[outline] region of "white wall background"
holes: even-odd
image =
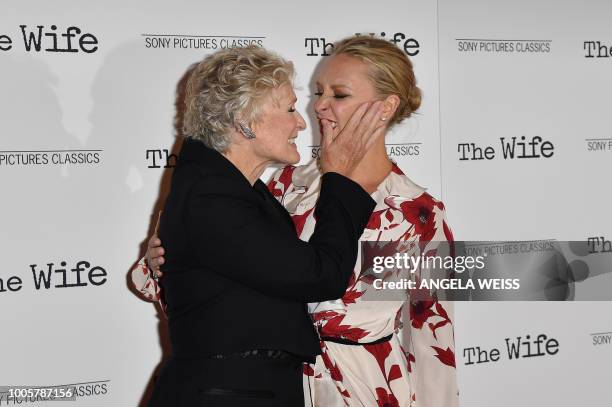
[[[612,44],[611,3],[603,1],[422,1],[252,2],[140,1],[95,4],[70,1],[4,1],[0,7],[0,49],[12,47],[0,53],[0,281],[0,385],[52,385],[82,383],[83,394],[73,406],[137,406],[162,353],[156,309],[129,292],[126,279],[129,268],[141,253],[141,244],[149,234],[156,203],[170,170],[153,167],[151,150],[171,150],[174,140],[175,91],[189,65],[215,49],[147,47],[147,38],[182,39],[213,35],[216,42],[251,37],[296,63],[299,109],[312,117],[311,76],[321,56],[308,56],[307,37],[332,41],[359,32],[385,33],[385,38],[417,39],[420,53],[411,58],[424,96],[421,113],[391,133],[387,143],[418,146],[418,154],[393,157],[410,178],[444,200],[456,240],[585,239],[595,236],[612,237],[610,174],[612,167],[610,109],[612,82],[612,58],[586,58],[584,41],[600,41],[609,56]],[[573,302],[565,303],[459,303],[456,308],[457,361],[462,406],[609,406],[612,402],[609,386],[612,344],[604,338],[612,331],[611,302]],[[66,53],[25,50],[20,25],[62,34],[71,25],[96,37],[98,51]],[[51,288],[35,289],[31,266],[38,270],[72,269],[80,260],[90,263],[80,280],[87,282],[87,270],[99,265],[107,274],[104,284],[59,289],[63,273],[54,271]],[[503,159],[499,138],[540,137],[554,146],[551,158]],[[63,150],[98,150],[99,162],[90,164],[10,164],[1,159],[22,150],[51,160]],[[542,334],[559,342],[557,354],[508,360],[505,340]],[[461,160],[457,145],[465,142],[496,149],[493,160]],[[467,365],[464,348],[500,349],[500,361]],[[311,119],[298,141],[304,163],[310,160],[313,145],[318,145],[316,123]],[[516,49],[527,44],[547,44],[549,52],[520,52]],[[512,43],[514,52],[497,52],[482,43]],[[11,276],[22,280],[20,290],[12,291],[6,287]],[[475,42],[477,51],[461,51],[462,42]],[[94,385],[105,384],[104,394],[94,394]],[[68,270],[68,283],[76,283],[76,273]],[[595,151],[592,139],[600,139],[602,149]],[[612,286],[611,279],[602,276],[598,283]],[[43,48],[51,47],[51,37],[44,37]],[[0,395],[0,405],[12,405]]]

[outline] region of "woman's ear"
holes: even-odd
[[[383,101],[383,107],[382,116],[384,120],[388,120],[392,118],[396,111],[399,105],[400,101],[399,97],[396,95],[388,95]]]
[[[237,120],[235,123],[235,127],[238,132],[242,134],[245,138],[249,139],[253,139],[257,137],[254,131],[245,123],[241,121]]]

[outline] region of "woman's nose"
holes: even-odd
[[[323,97],[319,97],[319,99],[315,102],[314,109],[317,114],[321,114],[323,112],[328,109],[329,105],[327,98]]]
[[[298,124],[298,128],[301,132],[301,130],[305,130],[307,127],[307,125],[302,115],[298,112],[297,114],[298,118],[297,120]]]

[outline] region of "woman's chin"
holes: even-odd
[[[289,155],[288,153],[287,155],[283,161],[284,164],[293,165],[299,163],[300,159],[301,158],[296,146],[292,147],[296,151],[292,151]]]

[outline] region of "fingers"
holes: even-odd
[[[151,237],[148,242],[148,247],[146,257],[146,261],[147,265],[151,271],[153,279],[159,279],[163,274],[160,270],[160,266],[164,264],[165,260],[162,256],[165,252],[161,245],[161,241],[158,237],[158,230],[162,211],[159,211],[158,217],[154,231],[154,233]]]
[[[161,245],[161,241],[156,234],[152,235],[148,242],[148,249],[149,249],[162,246]]]
[[[164,252],[164,249],[160,247],[161,248],[153,248],[148,250],[147,255],[147,264],[148,264],[150,268],[158,269],[163,263],[164,265],[165,260],[163,256]]]
[[[158,214],[158,218],[155,226],[154,233],[155,236],[158,235],[158,230],[161,217],[162,213],[161,209]]]
[[[367,129],[370,133],[377,127],[382,124],[381,116],[382,118],[383,102],[381,101],[375,101],[372,105],[366,112],[361,120],[360,124],[365,125]]]
[[[334,130],[330,121],[326,119],[322,119],[321,122],[322,138],[321,143],[321,147],[324,148],[328,147],[334,139],[335,138],[334,134]]]
[[[357,134],[362,137],[363,145],[371,145],[370,141],[374,138],[374,134],[378,132],[379,129],[384,129],[384,123],[381,119],[383,110],[383,102],[377,100],[368,110],[364,115],[360,123],[363,130]]]
[[[148,264],[149,269],[151,270],[151,274],[152,278],[156,280],[163,276],[163,274],[160,270],[161,265],[164,261],[163,257],[159,257],[151,260]]]
[[[376,101],[372,102],[368,102],[363,104],[356,109],[351,118],[341,133],[350,138],[350,143],[355,144],[358,148],[358,150],[364,147],[369,140],[373,132],[378,128],[384,126],[384,124],[381,119],[382,115],[383,105],[384,105],[382,101]]]
[[[154,235],[149,239],[147,253],[147,258],[153,259],[162,256],[165,252],[163,248],[162,246],[161,248],[161,240],[156,236],[158,235]]]
[[[356,109],[347,123],[337,136],[335,140],[339,142],[343,141],[346,137],[352,137],[356,129],[360,123],[367,109],[371,106],[371,102],[365,102]]]
[[[365,150],[369,150],[375,143],[376,141],[382,137],[384,137],[384,135],[386,131],[384,124],[383,124],[374,129],[373,133],[370,136],[370,137],[365,140]]]
[[[148,267],[152,270],[154,279],[161,276],[161,272],[159,270],[160,266],[164,264],[165,260],[162,256],[166,252],[161,246],[161,242],[159,238],[154,234],[149,241],[146,257]]]
[[[383,108],[383,101],[376,101],[360,106],[356,111],[351,118],[354,126],[357,122],[355,129],[346,129],[350,126],[345,126],[347,137],[350,133],[350,140],[344,140],[347,142],[351,142],[353,153],[356,157],[362,157],[363,155],[384,132],[384,122],[381,120]],[[360,117],[358,124],[356,119]],[[364,111],[364,107],[368,108]]]
[[[164,261],[163,254],[165,253],[164,248],[160,247],[158,248],[149,249],[148,254],[153,262],[154,261],[157,264],[155,265],[159,265],[163,264],[165,260]]]

